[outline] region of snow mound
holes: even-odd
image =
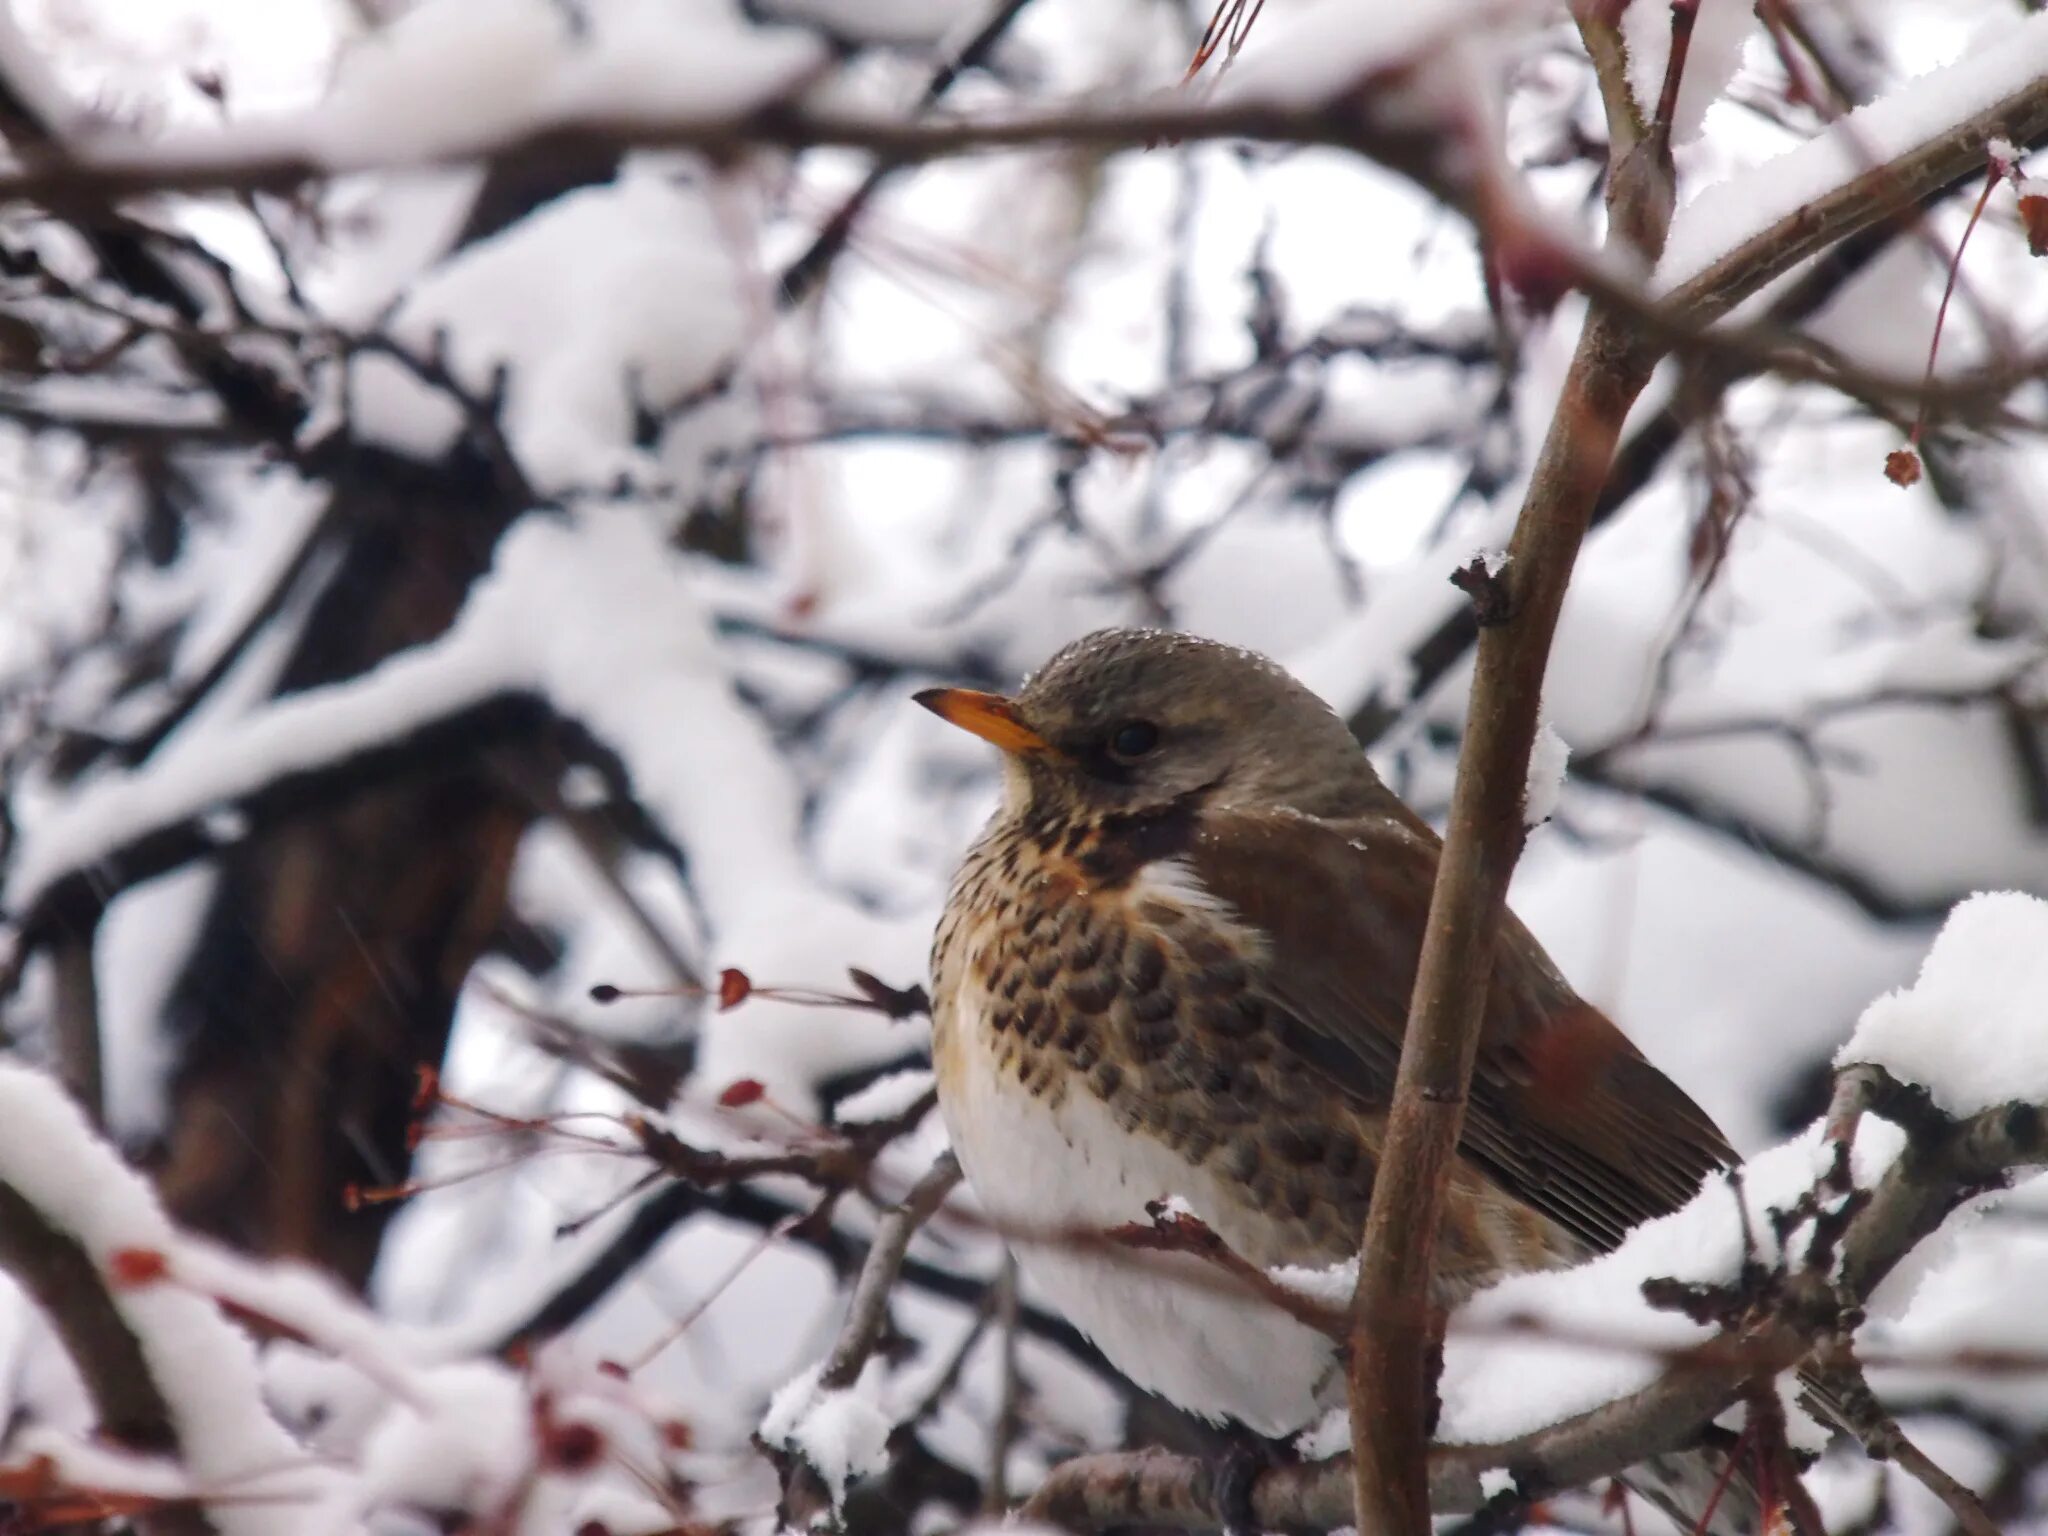
[[[1871,1063],[1927,1090],[1939,1108],[1958,1116],[2016,1100],[2040,1102],[2048,1098],[2048,1020],[2043,1017],[2041,999],[2048,994],[2048,902],[2017,892],[1977,894],[1955,907],[1928,953],[1913,985],[1880,997],[1865,1010],[1852,1037],[1837,1056],[1837,1064]]]

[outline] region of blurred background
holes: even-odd
[[[794,1136],[899,1111],[923,1085],[925,1021],[810,996],[917,987],[951,867],[995,802],[993,754],[907,703],[935,682],[1008,688],[1065,641],[1109,623],[1179,627],[1274,654],[1343,711],[1392,783],[1439,817],[1459,744],[1473,624],[1449,573],[1505,541],[1584,306],[1534,303],[1490,277],[1471,227],[1405,179],[1337,150],[1212,143],[988,153],[899,168],[821,147],[714,160],[595,134],[546,139],[469,168],[388,170],[0,215],[0,761],[5,819],[6,1050],[59,1070],[186,1225],[258,1254],[311,1259],[399,1319],[483,1343],[568,1331],[591,1356],[640,1361],[687,1410],[707,1517],[763,1515],[776,1487],[748,1441],[773,1390],[822,1352],[872,1211],[773,1177],[698,1190],[573,1143],[560,1117],[671,1109],[706,1137]],[[1545,707],[1572,754],[1561,803],[1531,841],[1512,900],[1572,978],[1752,1151],[1804,1126],[1823,1106],[1827,1064],[1866,1001],[1909,979],[1942,915],[1973,889],[2048,887],[2048,764],[2039,687],[2048,620],[2048,474],[2038,381],[1932,413],[1916,485],[1883,475],[1913,423],[1895,404],[1707,350],[1666,365],[1636,413],[1565,610]],[[0,138],[30,160],[109,135],[311,134],[365,168],[407,159],[408,134],[513,137],[531,104],[710,115],[769,91],[877,113],[1048,107],[1175,88],[1211,16],[1209,0],[152,0],[17,0],[0,29]],[[1109,1378],[1083,1342],[1001,1289],[994,1246],[958,1232],[922,1238],[895,1310],[895,1356],[923,1397],[867,1529],[933,1528],[1072,1449],[1190,1431]],[[2009,0],[1836,0],[1780,8],[1797,30],[1748,24],[1730,83],[1678,154],[1681,202],[1810,136],[1841,110],[1986,47],[2028,9]],[[1910,220],[1857,238],[1758,301],[1801,356],[1882,375],[1920,371],[1976,182]],[[1564,228],[1598,238],[1606,132],[1590,65],[1563,12],[1534,6],[1492,37],[1508,155]],[[1948,305],[1939,374],[2023,356],[2048,307],[2009,189],[1987,202]],[[1949,1421],[1968,1454],[2021,1488],[2041,1454],[2031,1395]],[[1271,0],[1240,62],[1285,79],[1317,0]],[[48,1340],[0,1329],[0,1426],[34,1402]],[[932,1118],[885,1149],[876,1185],[896,1195],[941,1145]],[[415,1146],[420,1067],[477,1114]],[[1912,1522],[1873,1472],[1843,1520]],[[2001,1264],[2048,1277],[2022,1201]],[[593,985],[667,992],[598,1004]],[[756,994],[720,1007],[728,968]]]

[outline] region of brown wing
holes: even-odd
[[[1490,991],[1461,1149],[1509,1190],[1596,1249],[1613,1248],[1630,1227],[1685,1204],[1707,1176],[1736,1158],[1714,1123],[1598,1010],[1576,997],[1525,927],[1509,915]],[[1205,812],[1190,859],[1203,884],[1271,938],[1272,950],[1256,984],[1279,1013],[1283,1042],[1369,1107],[1389,1104],[1438,854],[1434,833],[1391,816],[1330,824],[1288,813]]]

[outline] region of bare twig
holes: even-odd
[[[859,1273],[841,1331],[819,1374],[820,1391],[843,1391],[855,1385],[883,1337],[889,1315],[889,1302],[912,1237],[960,1181],[962,1173],[952,1153],[942,1153],[901,1202],[884,1211]],[[811,1525],[832,1509],[832,1501],[818,1473],[801,1456],[791,1455],[784,1465],[782,1507],[793,1523]]]
[[[997,1407],[991,1430],[983,1503],[988,1513],[1001,1514],[1010,1502],[1007,1463],[1019,1426],[1021,1392],[1018,1367],[1018,1274],[1014,1255],[1006,1252],[994,1289],[994,1312],[999,1378]]]
[[[886,160],[874,166],[825,221],[804,251],[784,269],[776,287],[777,306],[786,310],[802,304],[817,287],[846,246],[858,221],[900,165]],[[915,110],[923,114],[940,101],[964,73],[987,59],[1031,0],[999,0],[977,31],[935,70],[918,99]]]
[[[1149,1208],[1151,1222],[1120,1225],[1100,1235],[1109,1248],[1138,1253],[1171,1253],[1192,1255],[1214,1269],[1221,1289],[1240,1290],[1271,1305],[1297,1322],[1341,1344],[1347,1332],[1343,1317],[1314,1297],[1292,1289],[1228,1246],[1214,1229],[1197,1217],[1156,1205]],[[1059,1240],[1070,1246],[1094,1246],[1093,1233],[1078,1231],[1061,1235]]]
[[[1838,1416],[1875,1460],[1894,1462],[1942,1501],[1966,1536],[1998,1536],[1999,1529],[1975,1494],[1937,1464],[1905,1434],[1895,1418],[1886,1411],[1869,1384],[1854,1348],[1853,1337],[1845,1330],[1825,1342],[1816,1352],[1818,1378],[1840,1410]]]
[[[898,1204],[884,1211],[850,1301],[846,1321],[820,1375],[820,1387],[830,1390],[853,1386],[880,1339],[887,1316],[888,1300],[912,1237],[960,1181],[963,1174],[951,1152],[941,1155]]]

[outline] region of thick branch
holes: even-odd
[[[53,1022],[60,1077],[95,1125],[103,1121],[105,1108],[99,997],[95,965],[96,925],[65,934],[51,949],[50,958],[53,976]]]
[[[19,911],[9,914],[17,925],[16,943],[21,954],[58,935],[88,933],[114,897],[135,885],[219,850],[223,813],[236,817],[232,835],[247,837],[377,784],[465,755],[490,742],[534,738],[556,718],[544,702],[529,694],[505,693],[470,701],[440,717],[423,719],[384,738],[339,750],[327,760],[247,776],[254,782],[236,783],[236,763],[224,768],[222,794],[191,811],[170,804],[162,820],[144,821],[76,867],[56,872],[23,897]]]
[[[1551,640],[1573,566],[1629,406],[1648,378],[1653,359],[1636,346],[1628,320],[1597,305],[1590,313],[1501,574],[1512,610],[1506,622],[1481,630],[1468,726],[1429,916],[1383,1155],[1364,1241],[1350,1365],[1351,1400],[1358,1446],[1376,1446],[1375,1464],[1360,1471],[1360,1500],[1398,1489],[1402,1503],[1361,1504],[1361,1529],[1382,1533],[1424,1530],[1428,1524],[1418,1479],[1429,1411],[1427,1311],[1443,1192],[1456,1150],[1509,879],[1524,842],[1524,792]]]
[[[1523,844],[1523,796],[1549,650],[1562,600],[1625,419],[1669,335],[1614,299],[1597,293],[1510,545],[1505,576],[1506,619],[1481,625],[1470,712],[1361,1261],[1349,1368],[1357,1523],[1373,1536],[1419,1536],[1428,1527],[1428,1496],[1420,1470],[1431,1409],[1429,1301],[1443,1197],[1456,1151],[1508,882]],[[1968,122],[1839,187],[1724,258],[1678,291],[1671,311],[1696,323],[1711,321],[1799,259],[1909,206],[1949,176],[1959,157],[1980,158],[1987,133],[2027,134],[2048,127],[2048,82],[2037,81]],[[1662,251],[1670,220],[1668,145],[1661,120],[1613,167],[1609,223],[1653,261]],[[1683,50],[1675,37],[1666,101],[1672,99]]]

